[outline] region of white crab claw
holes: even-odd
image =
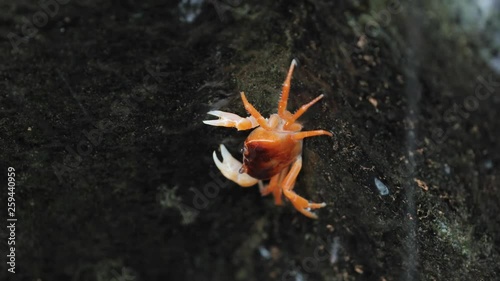
[[[222,163],[218,158],[215,151],[213,153],[213,158],[216,165],[223,175],[234,182],[243,187],[249,187],[257,184],[259,180],[252,177],[245,173],[239,173],[240,168],[242,167],[242,163],[235,159],[228,151],[222,143],[220,146],[221,154],[223,159]]]
[[[240,119],[242,117],[237,116],[236,114],[228,113],[215,110],[217,111],[208,111],[210,112],[206,113],[220,118],[216,120],[204,120],[203,123],[214,126],[235,127],[236,125],[236,120]]]
[[[232,113],[225,112],[216,110],[212,111],[208,111],[210,112],[206,113],[220,118],[216,120],[204,120],[203,123],[213,126],[234,127],[240,130],[244,130],[252,128],[258,125],[257,121],[252,117],[244,118]]]

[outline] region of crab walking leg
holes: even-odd
[[[332,136],[334,135],[330,132],[323,130],[316,130],[312,131],[308,131],[296,133],[291,137],[296,140],[300,140],[305,138],[310,137],[324,135]]]
[[[222,162],[218,159],[215,150],[213,154],[213,159],[216,165],[221,172],[226,178],[231,180],[239,185],[243,187],[249,187],[256,184],[260,181],[252,177],[245,173],[239,173],[240,168],[242,167],[242,163],[235,159],[229,152],[221,143],[220,148],[223,160]]]
[[[306,216],[310,218],[317,219],[317,215],[309,211],[312,209],[315,209],[324,207],[327,205],[324,203],[309,203],[309,201],[302,197],[297,194],[292,190],[297,176],[300,171],[302,164],[302,159],[300,155],[292,166],[292,167],[283,182],[282,185],[284,195],[289,199],[297,210]]]
[[[259,125],[263,128],[267,130],[271,130],[272,129],[268,124],[265,118],[263,117],[262,116],[259,111],[256,110],[251,103],[249,103],[244,93],[245,92],[241,92],[241,97],[245,108],[251,115],[251,116],[255,118]]]
[[[289,129],[288,127],[292,124],[301,116],[313,105],[325,96],[322,94],[310,102],[301,106],[286,123],[284,126],[285,129]]]
[[[203,123],[213,126],[234,127],[238,130],[246,130],[254,128],[259,125],[256,119],[252,116],[245,118],[241,117],[238,115],[231,113],[216,110],[214,111],[210,111],[206,113],[220,118],[216,120],[204,120]]]
[[[266,187],[262,187],[260,190],[262,196],[265,196],[271,194],[269,193],[273,193],[276,205],[282,205],[281,192],[282,194],[281,189],[279,185],[281,177],[281,173],[278,174],[272,177],[269,183]]]
[[[275,199],[275,204],[278,205],[282,205],[282,192],[283,194],[282,187],[282,183],[284,179],[288,173],[289,169],[289,167],[284,169],[280,172],[277,186],[273,191],[273,195]]]
[[[265,185],[267,186],[262,186],[262,188],[260,188],[260,192],[262,196],[266,196],[270,194],[275,188],[278,185],[280,173],[271,178],[269,184]]]
[[[280,100],[278,106],[278,115],[282,118],[286,120],[285,112],[287,107],[287,103],[290,89],[291,79],[293,72],[294,68],[297,64],[296,60],[294,59],[293,59],[290,66],[287,76],[283,84],[283,86]]]
[[[283,205],[282,198],[282,190],[280,185],[279,184],[274,188],[273,193],[274,198],[275,202],[275,205]]]

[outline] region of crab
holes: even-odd
[[[222,162],[213,151],[213,159],[217,167],[225,177],[243,187],[258,185],[262,196],[273,194],[276,205],[282,205],[282,194],[286,197],[299,212],[312,219],[317,219],[317,215],[311,210],[325,207],[327,203],[313,203],[295,193],[293,189],[298,175],[302,166],[302,145],[304,138],[325,135],[332,137],[332,132],[324,130],[302,131],[302,125],[296,121],[301,116],[313,105],[325,96],[320,95],[308,103],[303,105],[293,114],[287,110],[287,105],[292,74],[297,64],[295,59],[293,59],[283,85],[277,114],[273,114],[268,118],[264,118],[247,99],[243,91],[240,94],[245,108],[251,116],[245,118],[232,113],[217,110],[209,111],[207,114],[220,118],[215,120],[206,120],[202,122],[208,125],[236,128],[238,130],[249,130],[255,128],[245,140],[243,150],[243,163],[234,158],[222,143],[220,147]],[[270,180],[264,187],[263,180]]]

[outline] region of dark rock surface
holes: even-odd
[[[453,5],[430,1],[273,1],[209,1],[205,2],[81,0],[37,3],[25,0],[0,2],[0,140],[3,183],[7,183],[7,166],[16,169],[16,273],[14,277],[2,266],[1,280],[94,280],[498,280],[500,276],[500,172],[499,131],[500,79],[498,62],[499,4],[479,8],[468,2]],[[335,136],[312,138],[304,141],[304,164],[295,191],[311,200],[329,204],[318,212],[319,220],[306,219],[290,205],[275,207],[271,197],[261,197],[256,187],[241,188],[223,178],[212,161],[212,153],[222,142],[237,156],[248,132],[203,125],[208,109],[218,109],[246,115],[238,93],[244,91],[250,101],[266,116],[275,112],[280,88],[292,57],[301,61],[293,77],[289,109],[294,109],[322,93],[326,97],[301,118],[306,130],[327,129]],[[8,232],[2,232],[1,251],[5,259]],[[7,187],[0,197],[7,203]]]

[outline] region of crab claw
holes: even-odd
[[[259,180],[252,177],[245,173],[240,173],[239,171],[242,166],[242,163],[235,159],[229,152],[221,143],[220,148],[223,161],[221,162],[218,158],[215,151],[213,153],[213,158],[216,165],[221,172],[226,178],[231,180],[239,185],[243,187],[249,187],[257,184]]]
[[[244,118],[232,113],[215,110],[216,111],[210,111],[206,113],[220,118],[216,120],[204,120],[203,123],[213,126],[234,127],[240,130],[245,130],[253,128],[259,125],[253,117]]]

